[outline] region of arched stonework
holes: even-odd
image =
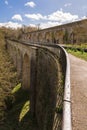
[[[29,41],[31,41],[31,34],[29,34],[28,37]]]
[[[72,32],[70,35],[69,39],[69,43],[74,44],[75,40],[74,39],[75,34]]]
[[[38,33],[33,33],[33,41],[35,42],[39,41],[37,40],[38,38]]]
[[[31,42],[35,42],[34,39],[34,33],[31,33]]]
[[[25,53],[23,60],[23,66],[22,79],[22,88],[27,89],[31,88],[30,87],[30,60],[28,55],[26,54]]]
[[[56,32],[55,30],[54,36],[56,43],[63,44],[63,40],[64,32],[63,30],[57,30]]]
[[[43,41],[43,33],[38,33],[38,40],[39,42]]]
[[[52,32],[46,32],[45,34],[45,38],[46,42],[52,42]]]

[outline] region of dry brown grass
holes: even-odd
[[[21,89],[17,90],[17,88],[16,84],[18,84],[18,78],[17,74],[16,69],[14,66],[12,61],[8,53],[5,49],[5,43],[4,38],[2,33],[0,31],[0,130],[32,130],[39,130],[35,118],[34,120],[29,110],[29,92]],[[13,87],[15,87],[16,85],[16,88],[17,92],[13,93],[12,94]]]
[[[5,50],[5,45],[4,47],[5,43],[4,39],[4,35],[0,30],[0,124],[1,124],[4,118],[5,112],[5,111],[7,108],[5,101],[6,99],[10,94],[13,87],[17,84],[18,80],[16,71],[15,70],[17,69],[15,69],[11,59],[9,56],[8,52]]]

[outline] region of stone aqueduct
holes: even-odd
[[[22,36],[22,40],[25,40],[33,42],[40,42],[40,43],[42,42],[47,43],[45,42],[49,43],[47,42],[51,43],[64,44],[70,43],[71,44],[75,44],[86,43],[87,41],[87,19],[83,20],[75,22],[74,22],[67,24],[53,27],[45,29],[32,32],[28,33],[24,33]]]
[[[9,53],[12,58],[17,69],[19,75],[21,79],[22,87],[22,88],[27,90],[30,94],[30,110],[33,116],[35,116],[37,120],[39,126],[41,130],[54,129],[54,130],[58,127],[59,128],[61,127],[62,113],[59,113],[59,120],[55,111],[55,110],[58,106],[62,107],[63,99],[63,84],[61,84],[62,72],[62,68],[61,68],[59,59],[60,55],[60,50],[57,50],[55,49],[56,53],[54,53],[54,48],[52,47],[50,47],[40,46],[29,44],[30,45],[20,42],[16,41],[6,40],[6,47]],[[55,122],[59,122],[58,124],[53,123],[54,121],[55,119]],[[56,93],[59,91],[60,95]],[[59,98],[58,100],[57,102],[57,98]],[[54,116],[55,114],[55,118],[54,120]]]
[[[37,31],[24,34],[20,37],[20,40],[15,40],[7,39],[6,37],[6,48],[13,59],[14,63],[16,67],[20,78],[21,78],[22,88],[25,89],[29,90],[30,94],[30,108],[32,115],[36,117],[39,126],[41,130],[60,130],[58,129],[66,130],[70,130],[72,129],[71,124],[71,114],[70,103],[71,105],[70,98],[70,77],[68,56],[67,55],[63,48],[57,45],[56,43],[61,43],[59,44],[68,43],[72,43],[72,44],[76,43],[87,42],[87,20],[83,20],[81,21],[80,21],[64,25]]]

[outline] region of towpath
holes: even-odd
[[[87,62],[78,58],[75,58],[77,57],[70,55],[72,54],[69,54],[70,60],[70,68],[71,74],[70,73],[71,82],[71,98],[72,106],[71,104],[72,112],[72,122],[73,130],[87,130]]]

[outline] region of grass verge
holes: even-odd
[[[81,44],[72,44],[74,45],[70,44],[67,44],[64,46],[69,47],[75,48],[86,49],[87,47],[87,43],[83,43]]]
[[[87,61],[87,52],[79,51],[78,52],[75,48],[75,50],[69,49],[67,49],[68,53],[69,53],[73,55],[86,61]]]

